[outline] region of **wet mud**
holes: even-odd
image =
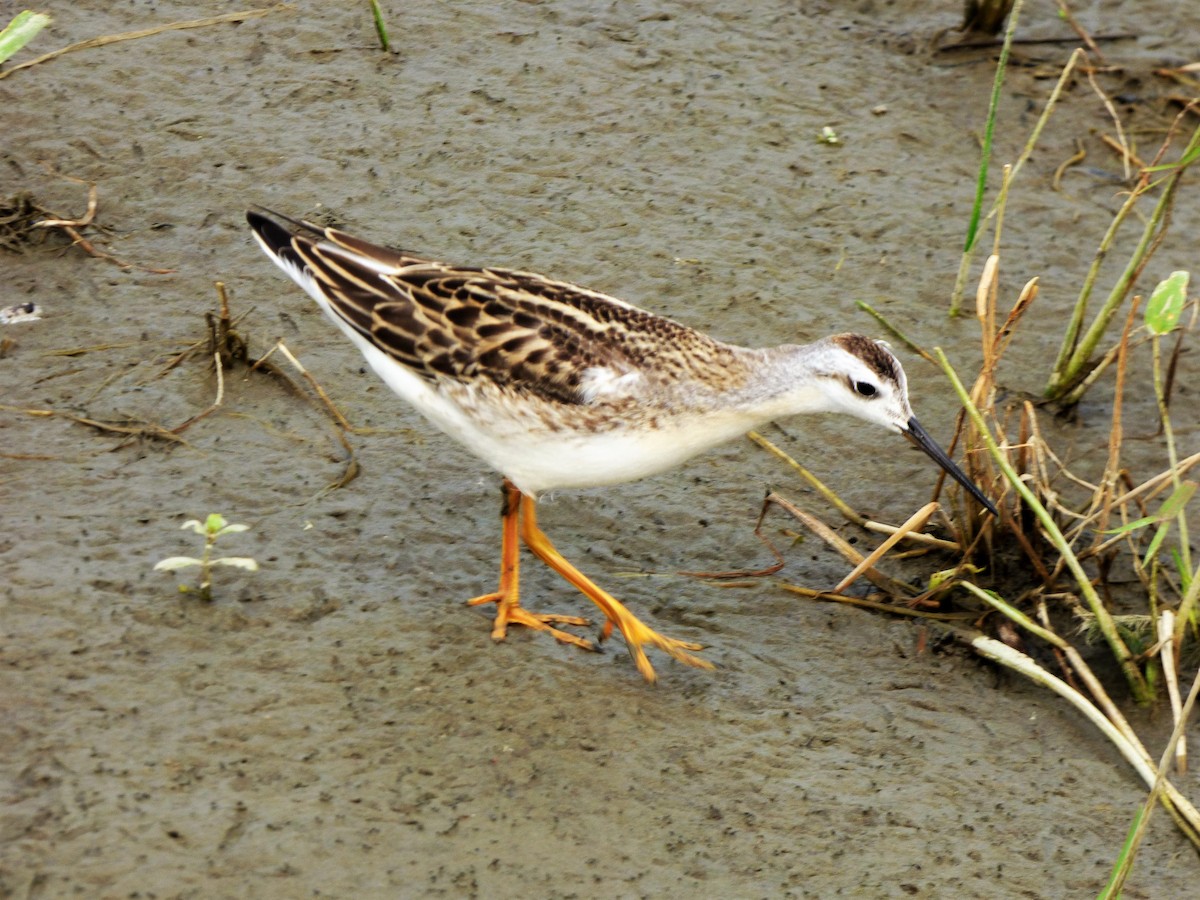
[[[18,897],[1069,897],[1094,895],[1104,882],[1144,789],[1114,749],[1058,700],[925,635],[918,625],[790,597],[767,579],[735,589],[673,574],[765,565],[753,527],[766,485],[806,502],[805,487],[749,442],[737,442],[654,479],[611,489],[560,493],[542,506],[542,525],[568,557],[668,635],[705,643],[715,674],[654,658],[661,681],[643,684],[616,638],[594,656],[521,631],[494,645],[488,611],[462,603],[496,584],[499,479],[389,394],[341,335],[253,246],[243,219],[249,203],[342,222],[362,235],[459,262],[528,268],[607,291],[737,343],[767,345],[877,327],[853,303],[865,299],[925,346],[942,345],[964,372],[978,363],[976,324],[944,316],[970,208],[995,51],[932,53],[933,36],[956,21],[952,3],[516,3],[391,5],[392,54],[377,50],[366,3],[298,4],[260,18],[79,51],[0,81],[0,197],[28,191],[47,209],[78,217],[95,182],[99,202],[89,240],[137,269],[90,257],[60,232],[0,261],[6,305],[36,302],[41,321],[3,326],[0,362],[0,721],[0,895]],[[1002,282],[1009,295],[1038,275],[1044,290],[1001,378],[1012,390],[1038,391],[1091,255],[1121,197],[1120,165],[1098,140],[1110,119],[1082,79],[1069,88],[1008,209]],[[898,523],[928,498],[937,472],[900,440],[847,421],[784,422],[769,435],[870,515]],[[1143,146],[1156,146],[1173,112],[1154,70],[1200,45],[1200,24],[1179,3],[1092,4],[1076,12],[1093,32],[1134,35],[1102,47],[1124,73],[1105,82]],[[354,424],[358,477],[335,491],[347,458],[325,413],[282,379],[236,366],[226,374],[221,407],[169,441],[142,426],[175,427],[213,404],[218,385],[199,354],[169,369],[172,357],[203,337],[222,281],[254,357],[282,338]],[[215,511],[252,526],[223,549],[259,560],[259,572],[219,571],[212,604],[182,594],[155,562],[199,549],[181,523]],[[229,11],[229,3],[63,3],[35,49]],[[995,158],[1015,159],[1072,43],[1024,44],[1005,87]],[[1194,894],[1198,860],[1164,815],[1156,816],[1126,897],[1167,898]],[[906,354],[915,411],[939,441],[949,438],[956,404],[937,371]],[[537,610],[592,614],[586,601],[536,565],[525,565],[524,597]],[[813,539],[789,550],[783,577],[823,588],[845,567]],[[1108,422],[1101,388],[1062,434],[1073,454],[1103,448]],[[1024,35],[1068,37],[1050,2],[1029,4]],[[1134,374],[1129,421],[1154,431],[1148,382]],[[1195,203],[1182,201],[1172,234],[1197,234]],[[1185,267],[1196,246],[1180,238],[1161,259]],[[1079,140],[1090,155],[1051,187]],[[34,408],[127,427],[115,433]]]

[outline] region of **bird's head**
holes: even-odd
[[[822,393],[831,410],[848,414],[902,434],[931,458],[993,515],[998,514],[995,506],[928,434],[913,414],[908,397],[906,376],[900,363],[885,342],[854,334],[838,334],[820,341],[813,349],[814,373],[822,383]]]

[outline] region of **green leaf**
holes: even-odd
[[[229,533],[239,533],[248,530],[250,526],[243,524],[228,524],[215,533],[217,537]]]
[[[1113,529],[1106,530],[1102,533],[1115,535],[1127,533],[1149,525],[1165,522],[1176,517],[1190,501],[1196,492],[1198,486],[1197,482],[1187,481],[1179,485],[1163,503],[1154,515],[1140,518]]]
[[[1200,158],[1200,146],[1196,146],[1184,154],[1180,159],[1174,162],[1146,167],[1141,171],[1151,173],[1157,173],[1157,172],[1183,168],[1193,163]]]
[[[0,33],[0,62],[4,61],[20,50],[27,44],[47,25],[53,20],[49,15],[25,10],[17,15]]]
[[[1148,566],[1151,560],[1155,559],[1160,548],[1169,530],[1169,524],[1165,522],[1160,524],[1146,551],[1144,558],[1144,565]]]
[[[1127,533],[1161,521],[1159,516],[1147,516],[1132,521],[1116,528],[1106,530],[1101,533],[1107,534],[1116,535]]]
[[[1160,508],[1158,516],[1163,519],[1175,517],[1180,513],[1196,492],[1198,486],[1197,482],[1187,481],[1179,485],[1164,502]]]
[[[257,571],[259,567],[257,561],[252,558],[246,557],[223,557],[212,560],[210,564],[214,566],[226,566],[244,569],[250,571]]]
[[[1176,271],[1156,286],[1146,307],[1145,314],[1145,324],[1152,334],[1161,335],[1168,334],[1177,324],[1185,304],[1190,276],[1187,271]]]
[[[983,569],[971,564],[966,563],[951,569],[942,570],[932,573],[928,579],[927,590],[931,592],[936,590],[958,577],[979,574]]]
[[[222,529],[226,527],[227,523],[222,515],[215,513],[208,516],[204,526],[205,532],[211,535],[217,535]]]
[[[189,567],[202,565],[201,560],[188,557],[172,557],[161,560],[154,567],[154,571],[172,571]]]

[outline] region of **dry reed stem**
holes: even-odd
[[[1139,169],[1144,169],[1145,165],[1138,160],[1135,154],[1130,150],[1123,126],[1113,103],[1096,82],[1093,69],[1087,68],[1085,73],[1089,83],[1093,90],[1100,98],[1111,118],[1118,135],[1118,140],[1114,141],[1104,135],[1100,136],[1105,143],[1116,148],[1121,156],[1123,164],[1125,181],[1131,179],[1130,162],[1135,161]]]
[[[963,554],[963,547],[960,543],[943,539],[923,532],[915,531],[902,534],[905,540],[922,545],[928,548]],[[865,529],[881,534],[890,535],[899,532],[900,528],[868,519],[863,525]]]
[[[305,380],[316,394],[326,414],[333,420],[336,438],[346,453],[346,465],[341,476],[326,486],[325,491],[335,490],[346,486],[356,478],[360,470],[355,451],[348,438],[346,433],[361,433],[350,424],[319,383],[290,351],[281,338],[264,356],[254,361],[250,368],[252,372],[260,368],[281,379],[300,395],[312,403],[312,398],[297,388],[294,382],[280,369],[267,360],[276,350],[288,361]]]
[[[1017,325],[1024,314],[1038,295],[1039,287],[1039,277],[1034,277],[1026,283],[996,336],[994,344],[994,355],[997,361],[1002,357],[1011,343]]]
[[[877,562],[885,556],[890,550],[910,533],[919,532],[939,508],[939,504],[931,501],[916,512],[874,550],[859,562],[856,567],[841,580],[833,589],[833,593],[840,593],[844,591]]]
[[[1095,518],[1096,536],[1089,552],[1094,553],[1103,542],[1101,535],[1111,521],[1112,497],[1120,471],[1120,460],[1123,437],[1123,424],[1122,419],[1125,383],[1128,369],[1128,359],[1129,339],[1133,329],[1138,302],[1136,297],[1127,315],[1121,338],[1117,346],[1118,351],[1112,416],[1108,446],[1109,451],[1101,481],[1101,488],[1093,496],[1093,510],[1098,510]],[[1122,508],[1122,522],[1127,521]]]
[[[0,72],[0,79],[4,79],[17,71],[43,63],[72,52],[104,46],[115,43],[152,36],[165,32],[203,27],[229,22],[238,22],[267,15],[272,12],[291,7],[287,4],[282,3],[268,8],[263,8],[231,13],[195,20],[183,21],[141,30],[91,38],[67,46],[22,63],[10,67]]]
[[[755,444],[771,453],[790,467],[827,501],[839,511],[848,521],[861,527],[866,527],[866,519],[842,500],[835,492],[779,447],[756,431],[749,431],[746,436]]]
[[[255,361],[251,367],[251,372],[259,367],[272,368],[268,365],[267,361],[271,354],[277,351],[286,359],[306,381],[318,396],[325,408],[342,431],[358,433],[355,427],[351,425],[320,384],[290,351],[281,338],[264,356]]]
[[[978,617],[978,613],[974,611],[953,612],[949,613],[919,609],[910,606],[857,597],[803,587],[782,581],[779,586],[789,592],[810,599],[829,602],[835,602],[876,611],[915,618],[931,619],[942,622],[969,621]]]
[[[767,497],[765,503],[775,503],[798,520],[810,531],[846,559],[853,566],[858,566],[865,558],[820,519],[806,512],[777,493],[771,492]],[[873,568],[867,568],[862,574],[880,589],[895,596],[912,596],[915,592],[907,585]]]
[[[213,362],[217,380],[217,392],[213,403],[206,409],[190,418],[180,425],[169,430],[175,434],[180,434],[194,424],[216,411],[223,404],[224,392],[223,369],[220,353],[213,353]]]
[[[1175,725],[1178,727],[1182,717],[1182,702],[1179,686],[1178,674],[1175,662],[1175,613],[1169,609],[1165,609],[1160,612],[1157,624],[1158,639],[1161,643],[1160,657]],[[1175,748],[1176,768],[1177,774],[1184,776],[1187,770],[1186,734],[1181,734]]]

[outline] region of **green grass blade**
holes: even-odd
[[[385,53],[390,51],[390,43],[385,23],[381,9],[377,0],[369,0],[372,12],[375,27],[380,43],[382,49]]]
[[[1003,81],[1012,42],[1022,3],[1018,0],[1011,12],[996,70],[985,128],[979,173],[976,188],[976,194],[963,251],[967,254],[973,250],[978,233],[993,143],[994,129]]]

